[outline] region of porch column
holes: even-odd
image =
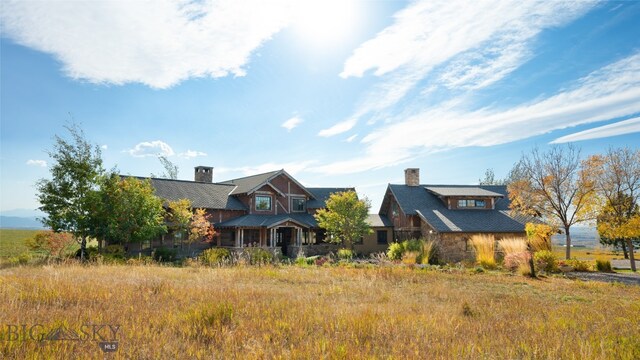
[[[244,247],[244,229],[240,229],[240,247]]]
[[[238,229],[236,229],[235,234],[235,247],[240,247],[240,230]]]
[[[302,244],[302,229],[300,228],[296,228],[296,234],[297,242],[297,246],[301,246]]]

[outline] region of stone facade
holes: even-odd
[[[201,182],[212,183],[213,181],[213,167],[201,166],[196,166],[195,169],[194,180],[197,182]]]

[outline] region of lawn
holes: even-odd
[[[29,252],[29,249],[26,245],[26,240],[33,237],[39,230],[8,229],[0,229],[0,257],[6,257],[17,256],[23,253]]]
[[[119,348],[107,358],[166,359],[259,358],[307,359],[332,358],[467,358],[508,358],[599,359],[603,358],[640,359],[640,286],[575,281],[557,277],[535,280],[503,273],[473,273],[468,270],[423,270],[402,266],[375,266],[360,268],[349,266],[314,267],[280,266],[215,268],[191,267],[76,265],[34,267],[14,267],[0,270],[0,324],[4,324],[4,341],[0,341],[0,358],[103,358],[98,342],[88,339],[39,342],[27,339],[9,341],[5,324],[41,324],[35,335],[64,326],[81,334],[82,324],[113,325],[97,331],[106,340],[117,339]]]

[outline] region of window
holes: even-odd
[[[255,206],[256,210],[265,211],[269,211],[272,209],[271,204],[271,196],[257,195],[255,198]]]
[[[380,244],[388,244],[387,235],[388,234],[386,230],[378,230],[377,233],[377,243]]]
[[[486,203],[485,204],[485,200],[469,199],[462,199],[458,200],[458,208],[484,208]]]
[[[303,212],[306,210],[305,207],[305,199],[303,198],[293,198],[292,201],[292,211],[295,212]]]

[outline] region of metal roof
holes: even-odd
[[[313,195],[313,199],[310,199],[307,203],[307,208],[315,209],[326,208],[326,202],[331,194],[339,192],[352,191],[356,190],[353,188],[330,188],[307,188],[308,191]]]
[[[370,226],[373,227],[393,227],[393,223],[386,217],[388,216],[377,214],[369,214],[367,221]]]
[[[314,216],[307,213],[300,213],[296,214],[289,214],[269,215],[251,214],[242,216],[215,224],[214,227],[265,227],[269,228],[288,221],[296,222],[297,223],[304,227],[311,228],[317,228],[318,226]]]

